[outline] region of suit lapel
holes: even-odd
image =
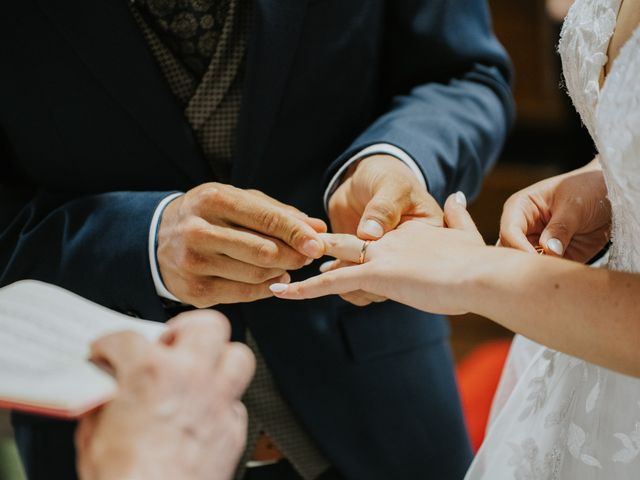
[[[200,182],[211,174],[180,108],[148,50],[145,41],[128,8],[125,0],[39,0],[40,6],[58,27],[61,33],[70,43],[77,54],[107,90],[140,125],[149,136],[192,181]]]
[[[241,187],[254,186],[259,163],[263,158],[289,75],[301,31],[308,0],[254,0],[254,23],[249,45],[246,77],[239,125],[237,154],[233,172],[234,184]]]

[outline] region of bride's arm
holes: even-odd
[[[640,295],[640,275],[586,267],[577,263],[559,259],[525,254],[509,249],[487,248],[483,261],[471,275],[464,289],[470,311],[489,318],[514,331],[552,348],[624,373],[640,377],[640,313],[637,308]]]
[[[282,298],[297,299],[310,298],[360,289],[398,301],[422,310],[446,314],[473,312],[491,319],[512,330],[550,347],[626,374],[640,376],[640,313],[637,308],[637,300],[640,296],[640,275],[591,268],[576,262],[526,253],[506,248],[489,247],[484,244],[462,202],[455,202],[453,195],[444,207],[448,229],[435,228],[415,221],[408,222],[368,247],[366,264],[331,271],[299,283],[272,286],[275,294]],[[363,242],[352,236],[326,236],[328,253],[347,261],[358,262]]]

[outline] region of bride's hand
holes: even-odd
[[[272,285],[272,291],[280,298],[298,300],[361,290],[373,295],[389,298],[425,311],[447,314],[458,314],[466,312],[464,289],[468,286],[473,275],[474,268],[483,268],[483,254],[487,248],[467,210],[464,195],[460,193],[449,197],[445,205],[445,222],[449,228],[440,228],[415,220],[407,221],[380,239],[369,244],[363,265],[358,264],[364,242],[355,236],[342,234],[325,234],[326,252],[344,262],[350,262],[355,265],[326,272],[302,282]]]
[[[544,180],[514,194],[505,204],[501,220],[500,239],[502,246],[511,247],[530,252],[535,252],[533,245],[541,245],[547,254],[558,256],[584,263],[594,257],[608,243],[611,220],[611,212],[605,183],[600,165],[597,159],[583,168]]]

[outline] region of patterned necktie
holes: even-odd
[[[198,83],[202,78],[213,57],[221,35],[225,19],[229,9],[230,0],[134,0],[140,12],[144,19],[167,47],[196,78]]]

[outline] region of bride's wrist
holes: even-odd
[[[490,316],[495,308],[495,302],[500,302],[500,291],[503,287],[505,282],[509,282],[518,269],[519,256],[524,253],[501,247],[487,246],[482,249],[480,260],[469,266],[466,272],[462,289],[466,311],[483,316]]]
[[[462,312],[477,313],[477,309],[481,307],[482,292],[486,290],[487,286],[486,284],[492,267],[488,264],[492,262],[490,258],[493,252],[494,247],[483,246],[471,251],[467,250],[465,257],[459,266],[457,275],[453,279],[447,290],[454,292],[455,297],[451,299],[453,306]]]

